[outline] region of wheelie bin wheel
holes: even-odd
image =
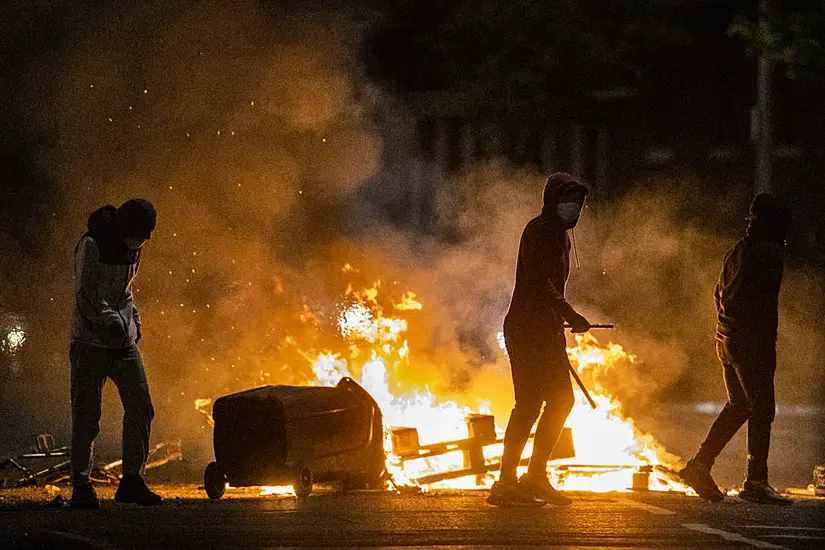
[[[217,462],[210,462],[205,469],[204,478],[204,486],[207,494],[210,499],[219,499],[225,494],[227,480],[226,476],[220,468]]]
[[[304,468],[299,471],[297,479],[293,485],[293,489],[297,497],[301,498],[305,498],[309,496],[312,490],[313,484],[313,476],[311,470]]]

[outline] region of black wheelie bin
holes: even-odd
[[[213,405],[215,462],[211,462],[205,469],[204,484],[208,497],[215,499],[223,496],[227,482],[235,487],[270,485],[292,485],[298,497],[308,496],[314,483],[340,481],[346,490],[380,487],[385,467],[382,415],[379,407],[367,391],[350,378],[345,377],[334,387],[266,386],[221,397]]]

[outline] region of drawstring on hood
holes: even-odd
[[[543,205],[541,216],[563,226],[567,230],[571,230],[571,239],[573,247],[573,252],[577,269],[581,268],[576,246],[574,228],[581,216],[581,211],[586,197],[590,190],[571,174],[563,172],[556,172],[548,177],[543,193]],[[575,195],[578,194],[579,215],[572,221],[562,219],[559,214],[559,199],[567,195]]]

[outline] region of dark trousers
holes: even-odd
[[[148,457],[150,429],[154,413],[141,356],[136,345],[123,349],[108,349],[74,342],[70,347],[72,424],[71,481],[74,486],[89,484],[93,460],[93,446],[100,429],[102,391],[107,378],[111,378],[118,388],[124,411],[122,441],[123,463],[123,475],[142,474]]]
[[[723,342],[717,340],[716,351],[723,368],[723,374],[729,400],[712,425],[694,460],[699,463],[710,467],[726,445],[744,423],[748,422],[747,443],[747,479],[753,481],[767,481],[768,475],[767,459],[769,451],[771,427],[775,414],[774,376],[776,367],[775,344],[761,345],[729,339]]]
[[[511,364],[515,395],[515,405],[512,411],[505,434],[500,480],[505,481],[517,480],[517,470],[522,453],[534,424],[539,419],[534,442],[533,450],[528,469],[528,475],[546,476],[547,463],[573,405],[574,401],[564,334],[534,337],[520,333],[512,334],[505,333],[505,341]]]

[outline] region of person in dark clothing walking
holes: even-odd
[[[553,488],[547,476],[547,463],[574,402],[563,322],[568,322],[576,334],[590,330],[590,323],[572,308],[565,298],[565,286],[569,274],[571,242],[567,232],[577,224],[588,190],[570,174],[554,173],[548,179],[544,189],[542,213],[528,223],[523,232],[519,248],[514,291],[504,325],[505,342],[510,360],[516,401],[505,434],[500,478],[493,486],[486,502],[499,506],[541,506],[545,504],[566,505],[572,501]],[[517,469],[525,446],[533,426],[540,415],[527,475],[517,480]]]
[[[712,425],[697,454],[679,474],[705,500],[720,501],[725,497],[709,474],[715,459],[744,423],[748,422],[747,445],[747,477],[739,497],[745,500],[758,503],[785,504],[792,503],[768,485],[768,457],[771,427],[775,412],[774,377],[776,366],[776,344],[778,321],[778,299],[783,273],[783,248],[791,222],[791,212],[779,198],[768,194],[759,194],[752,202],[746,236],[727,252],[715,292],[717,315],[716,353],[722,365],[728,401]]]
[[[150,239],[156,224],[156,211],[150,202],[143,199],[131,199],[118,208],[108,205],[93,212],[88,219],[88,231],[80,240],[75,250],[76,299],[70,351],[72,423],[71,480],[73,488],[70,507],[78,509],[98,509],[99,502],[90,481],[93,458],[93,445],[100,429],[102,391],[106,378],[111,378],[117,386],[124,409],[123,428],[123,475],[114,499],[120,502],[153,505],[161,504],[162,499],[147,487],[142,477],[148,455],[150,430],[154,414],[143,363],[137,345],[141,337],[141,319],[133,299],[132,284],[138,270],[143,244]]]

